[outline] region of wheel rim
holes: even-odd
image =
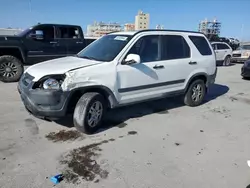
[[[10,62],[5,62],[1,64],[0,65],[0,75],[2,75],[4,77],[11,78],[16,76],[18,71],[16,65],[14,63]]]
[[[202,92],[203,90],[201,84],[198,84],[194,86],[192,90],[192,100],[196,102],[200,101],[202,97],[203,93]]]
[[[88,124],[90,127],[94,127],[98,124],[101,119],[103,111],[103,107],[101,102],[99,101],[97,101],[93,103],[89,109],[88,116]]]

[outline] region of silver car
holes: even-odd
[[[233,50],[231,61],[234,62],[245,62],[248,58],[249,60],[250,54],[250,43],[244,43],[246,44],[241,44],[234,52]]]

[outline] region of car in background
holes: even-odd
[[[250,76],[250,58],[246,61],[245,62],[241,69],[241,76],[244,78],[248,78],[249,80]]]
[[[238,39],[233,38],[229,38],[230,43],[232,44],[239,45],[240,43]]]
[[[215,52],[216,56],[216,64],[219,65],[227,66],[230,65],[232,54],[233,49],[232,51],[232,49],[227,43],[223,42],[212,42],[211,44]]]
[[[243,63],[247,60],[249,59],[250,55],[250,43],[244,43],[246,44],[242,44],[234,51],[233,51],[232,55],[231,62],[239,62]]]

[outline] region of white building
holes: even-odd
[[[0,28],[0,35],[8,35],[6,36],[11,35],[15,35],[21,32],[22,30],[23,29],[19,29],[5,28]]]
[[[92,24],[87,26],[87,36],[96,37],[100,37],[107,34],[111,32],[120,31],[122,30],[122,26],[120,24],[116,23],[109,23],[99,22],[95,22]]]
[[[135,16],[135,30],[138,30],[149,29],[150,17],[151,16],[147,13],[143,13],[141,10],[137,13],[139,14]]]
[[[161,30],[165,29],[164,28],[164,26],[159,24],[157,26],[156,24],[156,29]]]
[[[124,25],[124,31],[134,31],[135,29],[135,24],[131,23],[127,23],[125,24]]]

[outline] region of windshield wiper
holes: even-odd
[[[92,57],[86,56],[78,56],[78,57],[91,60],[96,60],[96,61],[98,60]]]

